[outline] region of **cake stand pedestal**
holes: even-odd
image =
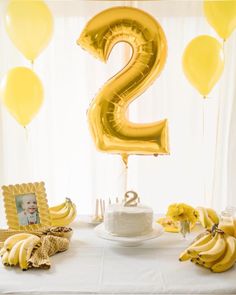
[[[164,232],[163,227],[159,224],[154,224],[153,227],[153,231],[148,234],[140,236],[130,237],[124,237],[116,236],[111,234],[105,230],[104,223],[103,223],[99,225],[94,229],[98,237],[120,244],[121,246],[130,247],[135,247],[140,245],[144,242],[148,240],[157,238]]]

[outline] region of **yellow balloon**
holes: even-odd
[[[225,40],[228,38],[236,27],[236,1],[234,0],[205,0],[204,3],[204,13],[209,23],[215,30],[218,34],[219,36]]]
[[[149,124],[136,124],[129,121],[126,115],[129,104],[148,88],[156,79],[162,70],[166,60],[167,52],[167,44],[164,32],[159,24],[152,16],[141,10],[130,7],[115,7],[101,12],[91,19],[86,25],[77,42],[81,47],[102,61],[106,62],[114,45],[119,42],[127,42],[132,48],[133,52],[130,60],[124,68],[112,78],[106,82],[92,102],[88,111],[88,119],[92,136],[96,146],[101,151],[105,151],[111,153],[118,153],[123,155],[123,161],[127,160],[127,156],[131,154],[169,154],[167,119]]]
[[[223,50],[221,44],[214,38],[210,36],[206,35],[202,35],[193,39],[187,46],[184,52],[183,57],[183,69],[186,76],[189,81],[199,92],[202,96],[207,96],[220,78],[224,68],[224,63]]]
[[[3,102],[6,107],[13,117],[24,127],[31,122],[31,121],[38,112],[43,102],[43,87],[41,82],[37,75],[31,70],[25,67],[17,67],[10,70],[5,76],[2,81],[0,89],[0,94]]]
[[[14,44],[27,59],[34,61],[37,56],[41,53],[48,44],[52,36],[53,30],[53,18],[51,13],[49,9],[45,3],[41,0],[11,0],[8,5],[6,13],[5,22],[7,32],[10,38]]]

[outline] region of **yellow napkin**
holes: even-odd
[[[29,267],[30,268],[34,267],[35,268],[50,268],[51,264],[49,257],[57,253],[57,252],[61,252],[66,251],[69,247],[69,240],[65,238],[55,236],[51,235],[43,235],[41,238],[41,245],[33,251],[31,256],[28,261]]]

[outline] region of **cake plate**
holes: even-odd
[[[99,237],[110,241],[116,242],[123,246],[128,247],[133,247],[141,245],[145,241],[159,237],[164,231],[163,227],[159,224],[155,223],[153,226],[153,231],[148,234],[140,236],[130,237],[122,237],[116,236],[111,234],[105,230],[104,223],[100,224],[101,225],[96,226],[94,230]]]

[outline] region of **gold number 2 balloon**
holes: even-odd
[[[106,62],[114,45],[119,42],[127,42],[132,48],[132,56],[127,65],[118,73],[106,82],[92,102],[88,111],[88,119],[92,136],[96,146],[99,150],[111,153],[118,153],[122,155],[124,160],[131,154],[169,154],[168,137],[168,127],[166,119],[149,124],[138,124],[130,122],[127,117],[127,109],[130,103],[148,88],[153,83],[160,73],[165,63],[167,54],[167,44],[164,32],[159,24],[152,16],[141,10],[130,7],[115,7],[103,11],[91,19],[84,28],[77,42],[77,44],[100,60]]]

